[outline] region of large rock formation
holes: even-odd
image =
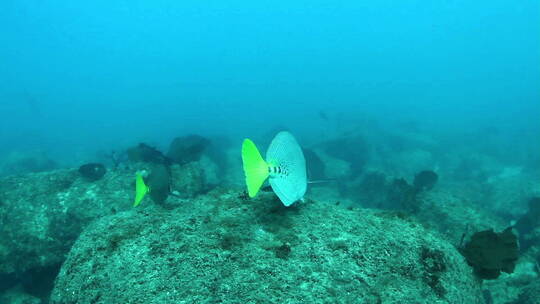
[[[258,198],[249,201],[242,192],[214,190],[208,194],[185,202],[183,207],[172,210],[151,207],[123,212],[97,220],[85,230],[73,247],[57,278],[51,299],[53,303],[311,303],[483,303],[478,280],[473,277],[472,270],[453,246],[427,230],[413,220],[391,213],[384,213],[360,209],[350,210],[329,203],[308,201],[288,208],[283,207],[272,193],[261,193]]]

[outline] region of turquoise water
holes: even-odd
[[[540,267],[540,216],[535,208],[540,192],[540,3],[536,1],[250,1],[5,1],[0,3],[0,229],[0,302],[33,301],[28,303],[113,303],[98,293],[108,293],[106,278],[96,279],[95,294],[71,298],[65,290],[84,287],[65,284],[74,259],[84,248],[96,246],[88,235],[100,232],[102,220],[139,219],[140,211],[171,218],[166,227],[193,231],[216,255],[204,256],[205,245],[184,250],[205,260],[235,253],[241,263],[230,268],[216,262],[222,282],[213,286],[214,298],[205,291],[180,292],[186,303],[256,303],[281,301],[285,303],[417,303],[412,300],[442,303],[533,303]],[[245,203],[282,206],[265,183],[258,197],[247,198],[241,155],[242,139],[251,138],[263,154],[278,131],[290,131],[304,151],[309,182],[304,200],[291,206],[299,213],[261,209],[240,216],[237,224],[229,223]],[[367,231],[363,241],[402,239],[419,251],[402,266],[390,258],[377,271],[399,274],[375,281],[375,270],[362,272],[357,251],[363,249],[358,234],[331,235],[311,225],[307,211],[316,212],[311,220],[329,218],[328,226],[337,231],[360,231],[382,219],[382,225],[402,225],[405,220],[425,228],[429,237],[414,229],[401,236]],[[480,274],[462,250],[474,233],[491,229],[498,233],[512,225],[520,248],[514,271],[480,283],[472,283]],[[164,256],[172,255],[178,241],[163,241],[147,222],[154,242],[128,237],[109,252],[128,256],[126,249],[163,244]],[[181,303],[172,288],[152,289],[159,281],[146,280],[142,285],[155,291],[154,301],[134,293],[132,303]],[[155,190],[136,209],[132,208],[136,173],[142,171]],[[88,179],[77,170],[85,163],[103,163],[106,175]],[[276,221],[288,227],[310,226],[290,236],[282,226],[267,226],[260,214],[278,212]],[[133,156],[133,148],[142,143],[157,150],[159,161]],[[266,280],[261,269],[251,269],[255,258],[279,270]],[[414,179],[424,170],[437,175],[433,185],[421,186]],[[257,279],[244,286],[231,274],[242,269]],[[312,267],[311,263],[325,265],[338,263],[343,276]],[[223,226],[197,219],[192,210],[211,213]],[[300,277],[314,292],[286,287]],[[430,272],[425,278],[402,274],[396,268]],[[308,252],[307,241],[337,249]],[[398,247],[367,251],[366,261]],[[343,209],[370,215],[353,220]],[[299,253],[320,256],[320,260],[302,260]],[[195,223],[186,229],[173,215]],[[414,247],[433,238],[437,246]],[[119,224],[118,235],[135,233]],[[278,263],[290,257],[294,270]],[[441,261],[457,261],[455,270]],[[451,292],[455,289],[464,290],[461,299]],[[263,255],[275,252],[277,263]],[[222,245],[212,248],[216,234]],[[269,298],[252,296],[264,290]],[[410,293],[392,290],[402,285]],[[340,228],[338,219],[352,223]],[[305,277],[293,271],[306,268]],[[192,279],[193,286],[207,286]],[[464,278],[455,286],[449,281]],[[327,237],[331,244],[317,242]],[[178,281],[188,290],[189,282]],[[122,287],[134,283],[126,279]],[[219,234],[230,228],[230,235]]]
[[[42,3],[31,1],[4,1],[1,9],[2,37],[1,113],[2,149],[4,153],[14,149],[45,149],[67,159],[75,152],[128,145],[141,139],[163,143],[180,133],[230,133],[244,136],[248,129],[270,129],[276,126],[294,128],[308,136],[321,131],[318,113],[324,110],[352,121],[368,113],[383,123],[396,120],[416,119],[437,128],[465,130],[494,123],[507,129],[530,128],[539,106],[539,4],[535,1],[491,1],[487,2],[447,1],[428,3],[417,1],[373,1],[329,3],[308,1],[251,3],[242,1],[201,3],[197,1],[112,2],[108,1]]]

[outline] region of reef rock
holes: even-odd
[[[16,273],[21,274],[25,272],[62,263],[71,246],[82,230],[91,220],[106,215],[112,214],[120,210],[131,208],[133,197],[133,172],[129,171],[107,172],[100,181],[89,182],[85,179],[75,170],[59,170],[48,172],[6,177],[0,180],[0,274]]]
[[[58,164],[47,156],[44,152],[39,151],[29,152],[22,152],[13,152],[4,157],[0,161],[0,176],[6,175],[10,175],[25,174],[33,172],[42,172],[54,169],[58,167]]]
[[[210,145],[210,140],[204,137],[197,135],[187,135],[189,136],[176,137],[171,143],[167,155],[174,162],[180,164],[185,164],[194,161],[198,161],[201,157],[206,148]]]
[[[483,281],[482,287],[485,291],[489,291],[492,297],[492,304],[518,304],[533,303],[540,304],[540,294],[539,275],[537,272],[535,263],[525,256],[522,256],[519,260],[513,273],[509,274],[503,272],[497,280],[487,280]],[[532,292],[531,287],[535,286],[536,281],[536,292]],[[527,302],[536,299],[537,302]]]
[[[497,231],[503,231],[509,224],[500,218],[475,204],[471,201],[458,196],[454,192],[441,189],[434,189],[431,191],[422,193],[418,197],[419,203],[419,207],[418,211],[415,215],[426,225],[438,231],[448,240],[456,246],[463,245],[464,237],[470,236],[476,232],[489,229],[493,229]]]
[[[514,302],[511,303],[514,304],[540,304],[540,279],[536,279],[536,280],[530,283],[522,292],[519,296],[519,298]]]
[[[370,158],[371,148],[364,137],[359,135],[354,136],[349,136],[336,139],[326,142],[322,145],[325,153],[334,158],[349,162],[352,176],[356,176],[362,173],[366,164]]]
[[[506,214],[514,218],[519,218],[522,214],[524,210],[527,210],[527,204],[531,197],[540,196],[540,174],[531,174],[525,171],[520,167],[505,167],[499,174],[489,177],[486,183],[486,192],[490,194],[484,199],[490,204],[489,208],[501,214]]]
[[[454,246],[434,235],[412,220],[403,218],[392,213],[383,213],[361,209],[350,210],[330,203],[309,201],[286,208],[270,193],[261,193],[256,199],[248,200],[243,192],[216,190],[185,202],[182,208],[168,210],[150,206],[111,215],[94,222],[83,232],[72,248],[58,275],[50,302],[57,304],[66,303],[335,303],[338,296],[345,303],[483,303],[479,282],[474,277],[470,268]]]
[[[397,176],[413,176],[419,171],[425,168],[431,168],[436,167],[436,165],[432,152],[427,150],[417,149],[413,149],[409,150],[405,150],[399,153],[397,153],[388,159],[388,163],[390,164],[392,173]]]
[[[178,194],[180,197],[187,198],[193,197],[202,193],[206,190],[205,173],[203,169],[198,162],[192,162],[182,165],[175,165],[171,166],[171,171],[172,179],[171,190]]]
[[[43,303],[41,299],[28,294],[19,286],[17,286],[9,290],[0,294],[0,303],[19,304],[41,304]]]

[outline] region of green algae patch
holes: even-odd
[[[480,288],[469,267],[454,247],[418,225],[396,217],[383,216],[367,210],[348,210],[330,203],[309,201],[286,208],[270,193],[262,193],[255,199],[247,199],[241,192],[216,190],[188,201],[180,208],[169,210],[154,208],[131,210],[106,217],[91,224],[81,235],[72,248],[57,278],[50,303],[363,303],[482,303]]]

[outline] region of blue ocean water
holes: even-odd
[[[398,120],[418,120],[435,128],[458,130],[495,125],[503,129],[538,129],[540,70],[540,4],[536,1],[343,1],[336,3],[321,1],[206,2],[194,1],[58,1],[7,1],[1,3],[0,94],[0,154],[16,150],[41,149],[62,160],[77,161],[72,158],[92,150],[129,145],[144,139],[163,144],[179,133],[229,133],[239,135],[283,125],[307,136],[321,131],[319,115],[321,111],[351,120],[368,114],[383,123]]]
[[[463,283],[474,274],[487,282],[471,288],[483,292],[486,304],[533,303],[540,285],[540,105],[540,0],[340,1],[142,1],[71,1],[1,0],[0,11],[0,304],[11,296],[14,286],[16,295],[28,294],[45,303],[63,303],[87,303],[82,300],[67,301],[71,293],[61,291],[72,279],[59,269],[74,266],[65,260],[78,236],[92,222],[119,213],[140,216],[132,207],[133,175],[144,166],[127,150],[143,143],[167,154],[165,195],[161,203],[146,198],[138,209],[158,207],[181,214],[182,204],[194,204],[193,210],[205,210],[202,201],[212,199],[223,191],[245,191],[240,151],[243,138],[252,138],[263,153],[277,131],[289,130],[304,149],[309,180],[306,202],[295,204],[291,209],[311,200],[350,209],[405,211],[449,244],[445,262],[462,253]],[[502,238],[506,227],[514,227],[520,249],[518,262],[508,253],[515,264],[493,267],[496,274],[507,271],[497,281],[467,257],[465,246],[473,234],[494,228],[493,238]],[[206,150],[192,160],[170,164],[169,144],[175,138],[195,134]],[[423,284],[444,303],[461,303],[445,294],[464,286],[447,287],[446,279],[431,273]],[[84,180],[77,174],[80,164],[102,162],[108,170],[104,180]],[[267,242],[277,258],[295,257],[302,244]],[[255,243],[269,236],[257,220],[232,227],[253,231]],[[439,249],[423,248],[419,255],[434,260],[430,269],[455,274],[438,262]],[[227,211],[234,215],[237,201],[223,199],[222,222],[227,225]],[[239,244],[232,233],[222,240],[219,256]],[[171,180],[180,176],[196,180],[189,187]],[[340,239],[329,247],[345,252],[348,244]],[[418,187],[422,174],[435,179]],[[382,290],[369,290],[385,303]],[[246,194],[236,195],[241,203],[249,199]],[[121,241],[113,241],[115,250],[121,251]],[[272,191],[263,187],[262,201]],[[94,207],[109,199],[112,206]],[[463,299],[477,295],[463,290]],[[85,238],[71,252],[78,253]],[[344,296],[335,303],[349,303]],[[280,229],[267,229],[278,236]],[[303,220],[290,216],[294,224]],[[78,208],[91,202],[90,209]]]

